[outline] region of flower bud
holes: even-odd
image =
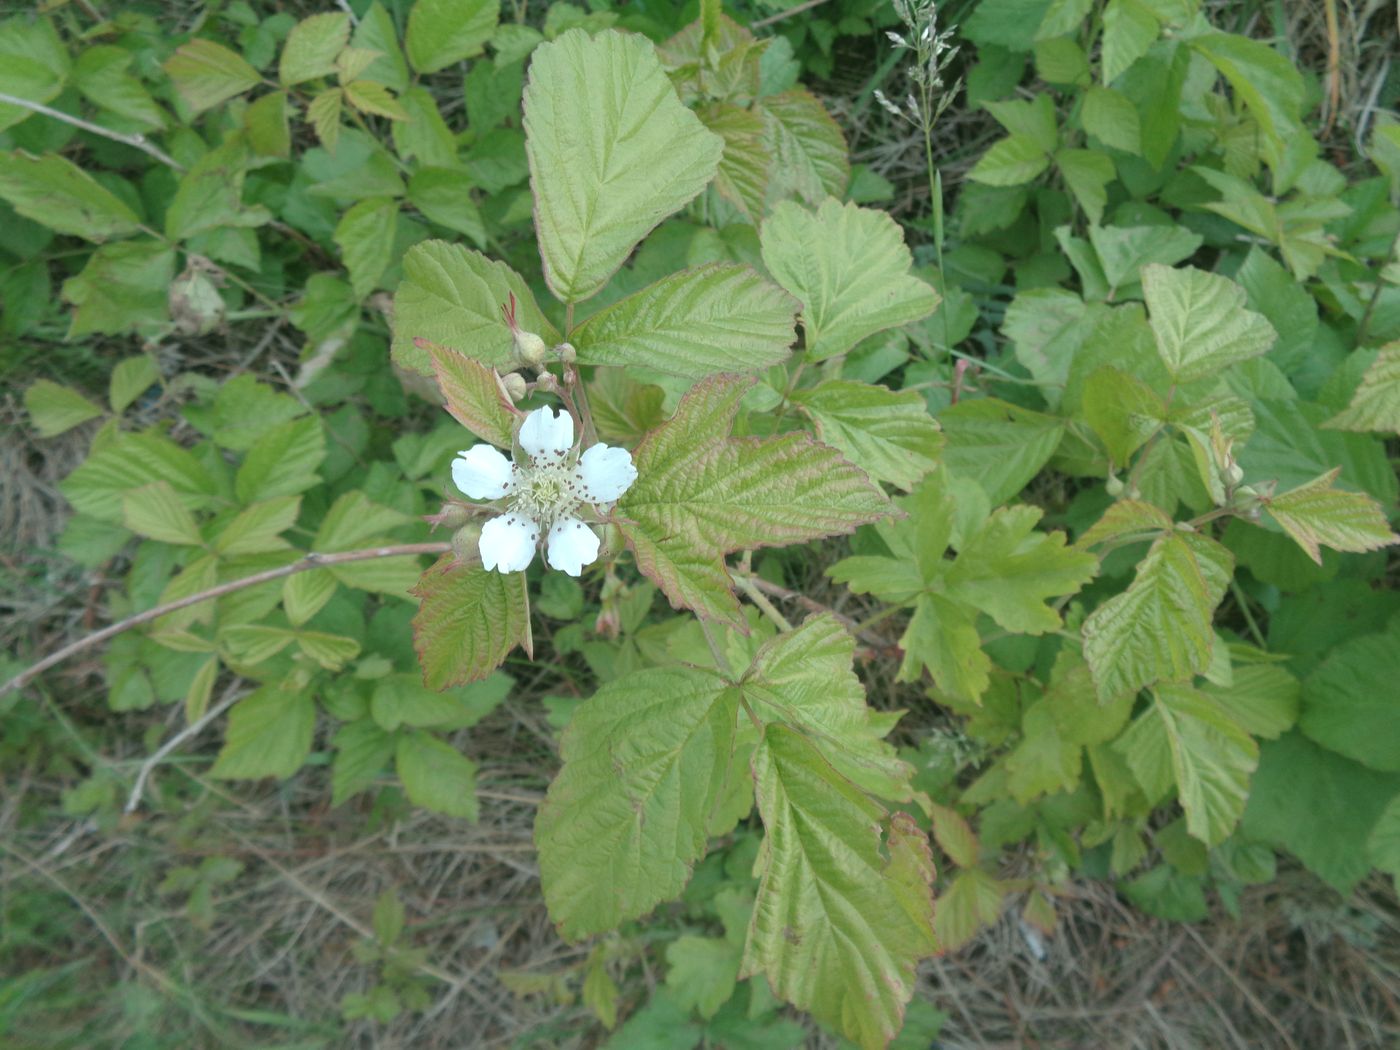
[[[1115,475],[1109,475],[1105,484],[1106,491],[1108,495],[1116,499],[1123,494],[1125,487],[1124,483],[1120,478]]]
[[[472,564],[480,561],[480,541],[482,529],[480,523],[472,522],[458,529],[451,541],[454,557],[459,564]]]
[[[435,529],[440,526],[450,529],[458,529],[471,520],[472,514],[464,504],[452,502],[444,504],[442,508],[438,514],[425,516],[424,520]]]
[[[1240,485],[1243,480],[1244,474],[1243,470],[1237,463],[1232,460],[1226,466],[1222,472],[1223,477],[1227,485],[1233,488]]]
[[[577,359],[577,354],[576,350],[571,343],[565,342],[557,346],[556,350],[564,364],[569,365],[576,363]]]
[[[516,362],[521,366],[536,369],[543,365],[548,352],[548,348],[545,342],[539,335],[525,331],[521,329],[515,329],[512,334]]]
[[[502,383],[507,394],[513,402],[517,402],[524,398],[528,392],[528,385],[526,379],[518,373],[512,372],[502,377]]]

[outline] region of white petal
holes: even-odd
[[[584,501],[594,504],[604,504],[613,502],[631,486],[638,475],[628,450],[599,443],[592,446],[582,454],[575,474],[580,484]]]
[[[478,444],[459,454],[459,458],[452,462],[453,481],[461,491],[473,499],[497,499],[509,492],[513,486],[515,469],[510,460],[494,447],[484,444]]]
[[[556,416],[552,408],[547,406],[534,410],[528,414],[519,432],[519,441],[522,448],[535,460],[558,460],[573,446],[573,418],[566,412],[561,412]]]
[[[479,544],[479,549],[484,569],[507,573],[522,571],[528,567],[533,558],[541,530],[537,523],[518,514],[511,513],[494,518],[483,524]]]
[[[596,560],[600,545],[599,539],[592,529],[579,520],[572,518],[565,518],[556,522],[550,529],[547,544],[547,560],[551,567],[576,577],[580,575],[583,567]]]

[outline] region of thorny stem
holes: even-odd
[[[752,603],[782,631],[792,631],[792,625],[783,615],[754,584],[752,576],[735,575],[734,580]]]
[[[331,553],[308,552],[300,559],[287,565],[228,582],[190,596],[135,614],[105,628],[85,636],[42,659],[0,686],[0,697],[24,686],[39,674],[77,654],[131,629],[181,609],[253,586],[316,568],[387,557],[445,553],[452,549],[448,542],[426,542]]]

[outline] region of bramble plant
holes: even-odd
[[[233,3],[209,31],[172,48],[143,14],[123,15],[92,45],[65,13],[0,22],[0,232],[5,330],[44,345],[138,333],[147,347],[112,368],[105,405],[48,379],[29,386],[24,403],[42,437],[94,424],[88,455],[61,485],[73,512],[59,546],[73,562],[109,573],[110,626],[52,653],[5,688],[101,641],[111,711],[182,703],[185,725],[141,767],[120,809],[183,804],[150,773],[170,751],[228,713],[213,779],[285,778],[324,761],[333,807],[362,796],[476,822],[478,766],[452,737],[490,717],[533,671],[564,667],[568,696],[545,698],[560,760],[533,826],[543,898],[562,938],[595,942],[558,972],[499,974],[517,994],[581,999],[608,1029],[620,1022],[617,977],[654,950],[666,976],[622,1031],[795,1046],[804,1031],[778,1012],[788,1002],[861,1048],[897,1039],[923,958],[960,948],[1016,898],[1029,925],[1050,932],[1069,877],[1111,878],[1143,910],[1190,921],[1272,876],[1278,847],[1345,893],[1375,867],[1400,878],[1400,745],[1386,697],[1400,664],[1391,531],[1398,486],[1382,435],[1400,434],[1400,124],[1378,124],[1370,156],[1383,175],[1349,185],[1305,128],[1307,85],[1271,46],[1215,28],[1194,0],[983,0],[956,31],[927,3],[902,0],[878,16],[903,70],[870,82],[871,111],[915,130],[929,207],[907,230],[870,204],[894,191],[868,168],[852,168],[841,129],[799,76],[787,36],[757,37],[706,0],[690,26],[555,3],[540,26],[500,23],[497,3],[416,1],[400,22],[379,2],[296,20]],[[382,1024],[429,1005],[434,970],[387,892],[354,952],[382,981],[341,1001],[345,1021]],[[263,341],[218,378],[169,354],[248,321],[299,332],[299,370],[276,389],[253,374]],[[1006,131],[970,168],[946,217],[936,124],[960,87]],[[203,926],[242,862],[176,866],[161,885]],[[103,766],[64,795],[68,813],[115,825],[118,774]],[[462,64],[466,130],[451,128],[433,76]],[[829,39],[813,24],[788,33],[807,52]],[[918,1038],[938,1028],[916,998]],[[71,316],[50,301],[54,266]],[[664,948],[634,934],[649,915]]]

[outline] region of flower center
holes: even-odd
[[[569,515],[581,503],[572,468],[561,463],[549,463],[542,465],[536,464],[520,469],[516,488],[509,502],[510,509],[528,516],[545,528],[561,517]]]

